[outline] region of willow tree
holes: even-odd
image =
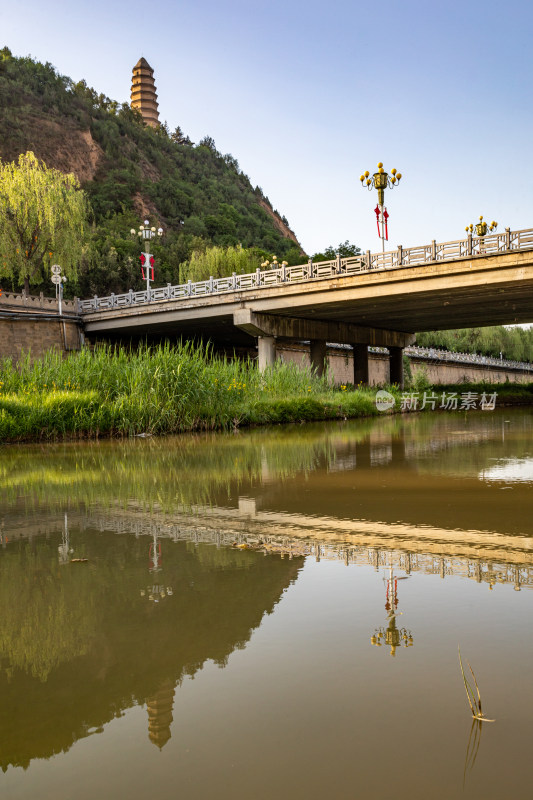
[[[23,286],[29,294],[30,284],[49,284],[50,278],[48,269],[51,263],[60,264],[64,276],[75,279],[84,243],[87,223],[87,200],[74,174],[65,174],[40,162],[31,151],[19,156],[18,163],[0,163],[0,277],[13,279],[15,284]]]
[[[223,247],[219,246],[211,246],[204,250],[193,250],[189,260],[184,262],[180,266],[180,280],[184,282],[188,280],[197,281],[207,280],[211,276],[215,278],[229,276],[233,273],[242,274],[255,271],[260,264],[265,255],[265,251],[258,248],[244,248],[240,245]]]

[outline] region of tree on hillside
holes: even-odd
[[[192,143],[190,139],[182,130],[179,125],[170,136],[171,140],[176,143],[181,145],[185,145],[192,146]]]
[[[354,257],[361,253],[361,248],[353,244],[352,245],[347,239],[345,242],[341,243],[336,247],[330,246],[326,248],[323,252],[315,253],[312,257],[313,261],[318,261],[334,260],[338,255],[342,258]]]
[[[52,263],[59,263],[66,278],[75,278],[83,248],[86,231],[87,201],[74,174],[66,175],[55,169],[48,169],[44,163],[39,161],[31,151],[20,156],[18,162],[0,163],[0,278],[11,277],[16,285],[23,285],[28,294],[31,285],[49,284],[48,266]]]

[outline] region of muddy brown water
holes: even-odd
[[[530,410],[497,410],[493,412],[411,415],[373,420],[160,439],[2,448],[0,452],[0,786],[2,798],[255,798],[482,798],[529,797],[531,780],[529,753],[533,720],[533,521],[533,417]],[[476,673],[485,714],[496,722],[473,725],[458,664],[457,645]]]

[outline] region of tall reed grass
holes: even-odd
[[[325,377],[319,378],[309,369],[279,362],[262,374],[253,362],[214,357],[209,347],[185,343],[177,346],[166,344],[153,347],[143,346],[135,350],[100,345],[93,351],[85,349],[66,358],[52,351],[33,363],[28,356],[16,365],[7,359],[0,364],[0,440],[55,437],[67,434],[95,436],[105,434],[130,435],[143,433],[160,434],[202,429],[222,429],[243,425],[375,415],[374,392],[368,389],[351,392],[335,389]]]

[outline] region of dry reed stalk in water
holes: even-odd
[[[467,660],[467,663],[473,678],[476,689],[477,697],[470,683],[467,681],[464,670],[459,646],[458,646],[460,666],[467,696],[468,702],[474,719],[480,721],[494,722],[496,720],[487,719],[482,712],[481,698],[476,678],[471,666]]]

